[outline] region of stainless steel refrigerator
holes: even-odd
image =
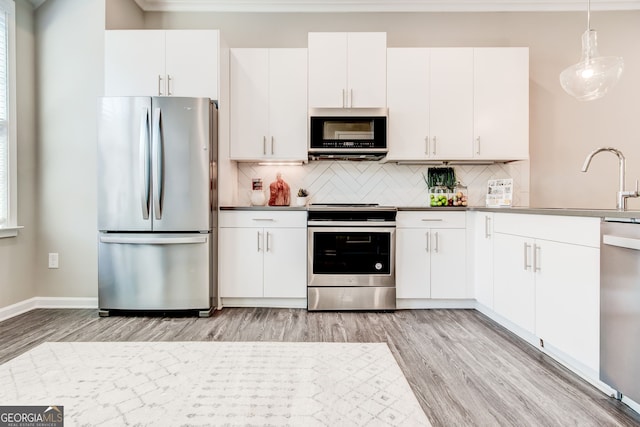
[[[98,190],[98,283],[100,316],[107,316],[114,310],[168,311],[173,310],[196,310],[201,317],[210,315],[217,299],[216,283],[217,169],[217,110],[215,102],[203,98],[154,97],[105,97],[98,100],[98,148],[97,152]]]

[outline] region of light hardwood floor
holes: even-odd
[[[43,342],[52,341],[292,341],[349,342],[387,342],[429,419],[436,426],[640,426],[640,416],[625,405],[607,396],[566,369],[475,310],[402,310],[391,313],[315,312],[298,309],[226,308],[210,318],[146,316],[115,316],[99,319],[96,310],[34,310],[0,323],[0,364],[5,362]]]

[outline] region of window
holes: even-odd
[[[8,237],[17,235],[16,182],[17,178],[16,167],[16,146],[15,99],[15,36],[14,24],[15,20],[15,5],[13,0],[0,0],[0,237]]]

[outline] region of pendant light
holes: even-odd
[[[560,75],[560,82],[563,89],[569,94],[580,100],[586,101],[598,99],[605,95],[618,81],[624,69],[624,63],[622,57],[604,57],[598,55],[597,46],[597,35],[596,31],[591,29],[590,22],[590,0],[588,0],[587,19],[587,29],[582,36],[582,56],[580,62],[569,67],[562,71]]]

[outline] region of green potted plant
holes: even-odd
[[[303,188],[299,188],[297,195],[296,201],[296,205],[299,206],[305,206],[307,203],[309,194],[307,190]]]

